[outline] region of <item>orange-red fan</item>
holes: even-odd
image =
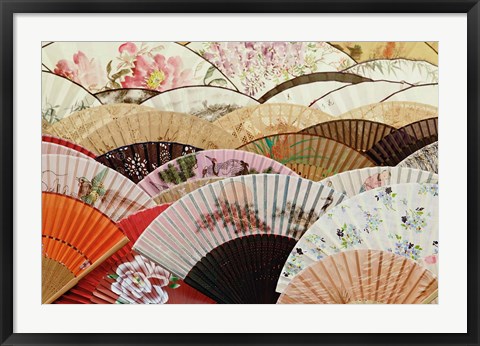
[[[101,304],[130,303],[153,304],[157,303],[178,304],[194,304],[198,303],[209,304],[214,302],[210,299],[173,276],[169,272],[145,258],[132,251],[132,245],[148,225],[170,205],[166,204],[138,212],[116,223],[131,241],[84,278],[74,287],[58,299],[55,303],[64,304]]]
[[[298,132],[301,133],[315,135],[335,140],[357,150],[364,151],[368,150],[376,143],[395,130],[393,126],[374,121],[359,119],[341,119],[317,124]]]
[[[83,202],[64,195],[42,192],[42,303],[47,304],[52,302],[69,289],[129,241],[128,239],[114,222],[98,210]]]
[[[393,132],[374,145],[374,146],[365,153],[369,157],[379,165],[388,166],[395,166],[407,157],[422,148],[438,140],[438,117],[418,121],[405,126]]]
[[[64,146],[71,149],[75,150],[92,158],[95,158],[96,156],[95,154],[91,152],[87,149],[79,145],[64,139],[59,138],[52,136],[46,135],[42,135],[42,141],[47,142],[53,143]]]

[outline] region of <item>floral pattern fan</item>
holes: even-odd
[[[331,189],[297,177],[282,175],[263,174],[229,178],[208,185],[196,190],[173,204],[165,212],[152,222],[134,245],[135,250],[163,266],[190,285],[218,302],[225,303],[275,303],[279,295],[275,293],[275,286],[282,264],[298,238],[307,230],[310,225],[333,206],[342,201],[344,197]]]
[[[148,193],[152,197],[181,183],[202,178],[208,178],[229,177],[252,174],[265,173],[292,175],[297,175],[294,171],[273,160],[257,154],[236,150],[223,150],[208,150],[180,157],[157,168],[138,184],[139,187]]]
[[[426,184],[408,183],[377,188],[355,196],[345,201],[320,218],[302,237],[288,257],[278,282],[277,291],[282,292],[297,274],[314,263],[321,260],[330,255],[350,250],[367,249],[386,251],[420,262],[434,273],[438,273],[438,184]]]
[[[96,160],[108,167],[114,169],[134,182],[138,183],[152,171],[166,163],[179,157],[203,150],[195,147],[178,143],[168,142],[147,142],[145,143],[137,143],[117,148],[97,157]]]
[[[219,70],[190,50],[176,43],[170,42],[54,42],[42,47],[42,59],[44,66],[51,72],[70,79],[79,84],[92,93],[125,88],[145,89],[150,96],[149,91],[161,92],[180,87],[198,85],[213,85],[231,88],[235,88]]]
[[[329,176],[345,171],[353,169],[374,166],[374,162],[359,152],[339,142],[327,138],[305,134],[279,134],[258,139],[239,148],[239,149],[259,154],[273,159],[287,166],[303,177],[316,181],[321,180]]]
[[[52,155],[42,155],[42,191],[59,193],[76,198],[96,208],[113,220],[117,221],[139,210],[156,206],[149,196],[132,182],[122,175],[115,171],[91,159],[85,159],[73,156],[50,154]]]

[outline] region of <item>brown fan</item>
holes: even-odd
[[[79,144],[98,154],[103,154],[116,148],[136,143],[150,142],[154,141],[167,142],[176,142],[204,149],[215,149],[220,148],[225,149],[237,147],[240,143],[225,131],[209,122],[195,116],[172,112],[153,111],[137,113],[108,122],[102,127],[94,131],[85,138]]]
[[[281,133],[296,132],[313,125],[334,119],[333,117],[318,110],[299,105],[275,103],[249,107],[245,107],[225,115],[214,122],[212,122],[232,135],[239,141],[244,144],[262,137]]]
[[[128,242],[128,239],[113,221],[92,206],[70,197],[58,194],[43,192],[42,197],[42,303],[47,304],[52,302],[72,287],[80,280]]]
[[[335,120],[314,125],[299,132],[300,133],[310,134],[332,139],[349,146],[357,150],[364,152],[371,148],[376,143],[396,129],[392,126],[377,122],[368,120],[354,119],[344,119],[342,120]]]
[[[438,108],[429,105],[411,102],[394,101],[371,104],[354,109],[339,116],[338,119],[361,119],[379,122],[396,128],[400,128],[413,122],[438,116]]]
[[[422,148],[434,142],[438,141],[438,118],[431,118],[429,119],[421,120],[403,127],[393,132],[374,145],[373,147],[366,152],[366,155],[379,165],[388,166],[395,166],[407,157]]]
[[[438,295],[438,279],[424,267],[408,258],[388,252],[364,249],[341,252],[330,256],[306,268],[295,277],[286,288],[277,301],[278,304],[423,304],[431,303]]]
[[[273,159],[281,163],[290,168],[303,177],[311,180],[318,181],[335,174],[354,169],[375,166],[373,161],[358,151],[346,145],[331,139],[308,134],[292,133],[294,134],[282,134],[265,137],[256,140],[242,146],[238,149],[260,154]]]

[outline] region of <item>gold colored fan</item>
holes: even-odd
[[[417,121],[438,116],[438,108],[429,105],[411,102],[391,101],[372,104],[354,109],[339,116],[337,119],[361,119],[379,122],[397,128],[399,128]]]
[[[140,112],[152,110],[152,108],[133,104],[113,104],[109,105],[104,105],[90,108],[76,112],[54,124],[43,129],[43,133],[66,139],[78,143],[85,138],[95,130],[103,126],[110,121],[114,120]]]
[[[428,304],[438,297],[438,281],[436,276],[420,265],[412,260],[393,253],[376,250],[363,249],[343,252],[332,255],[308,267],[297,275],[290,283],[276,302],[280,304]]]
[[[98,154],[103,154],[116,148],[136,143],[149,142],[153,141],[174,142],[180,143],[204,149],[229,149],[237,147],[240,143],[225,131],[209,122],[192,115],[172,112],[152,111],[137,113],[108,122],[102,127],[94,131],[78,143]]]
[[[297,132],[303,129],[319,123],[334,120],[333,117],[321,111],[303,106],[291,104],[276,104],[275,103],[249,107],[245,107],[225,115],[213,123],[226,131],[232,135],[239,141],[244,144],[259,138],[280,133]]]

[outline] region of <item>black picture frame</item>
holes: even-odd
[[[76,345],[177,345],[216,344],[223,345],[286,344],[297,345],[304,344],[343,345],[350,344],[365,345],[369,344],[450,345],[478,345],[479,311],[479,263],[478,250],[480,246],[478,234],[479,228],[478,218],[479,212],[478,197],[480,193],[478,181],[479,173],[479,85],[480,37],[479,27],[480,7],[479,0],[340,0],[258,1],[242,0],[225,1],[207,0],[203,1],[119,0],[77,0],[73,1],[59,0],[20,1],[0,0],[1,21],[0,88],[1,111],[0,124],[1,133],[0,186],[1,205],[0,210],[1,227],[0,238],[1,249],[0,256],[1,283],[0,288],[0,341],[2,345]],[[157,13],[299,13],[467,13],[468,19],[468,76],[467,80],[468,92],[468,203],[467,207],[468,219],[468,333],[462,334],[262,334],[92,334],[29,334],[13,332],[13,202],[15,198],[12,183],[16,177],[13,168],[14,153],[13,140],[13,18],[15,13]]]

